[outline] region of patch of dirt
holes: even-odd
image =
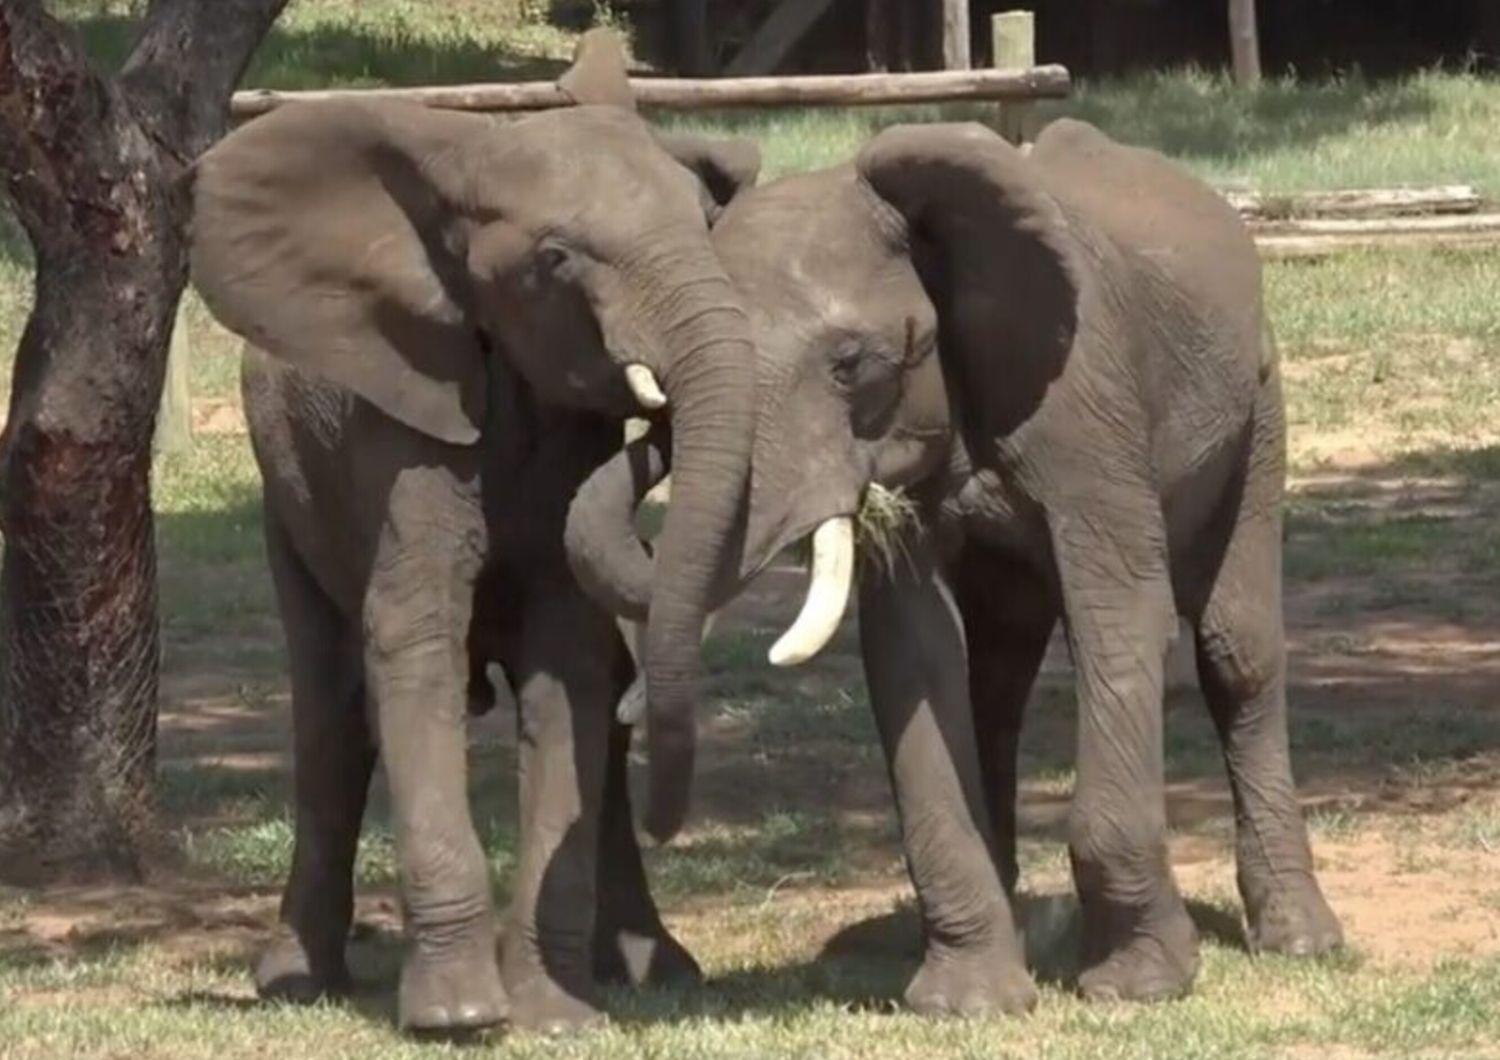
[[[192,429],[195,434],[208,435],[242,435],[247,433],[247,424],[239,401],[232,399],[195,399],[192,404]]]
[[[880,837],[892,811],[884,764],[867,728],[799,724],[794,710],[845,703],[862,681],[852,614],[829,651],[812,665],[792,672],[773,671],[761,653],[798,612],[805,586],[800,569],[774,567],[721,615],[716,634],[733,649],[732,672],[713,677],[722,706],[705,728],[696,796],[699,822],[758,823],[773,809],[829,810],[871,849],[857,858],[866,889],[826,891],[791,882],[767,902],[826,902],[831,920],[848,926],[863,911],[888,910],[910,898],[893,848]],[[1500,953],[1500,889],[1492,850],[1454,847],[1452,823],[1500,787],[1500,746],[1483,745],[1484,726],[1475,726],[1472,747],[1459,740],[1436,762],[1413,764],[1398,746],[1387,762],[1354,745],[1345,761],[1336,745],[1297,759],[1307,809],[1352,819],[1347,830],[1320,830],[1313,840],[1324,884],[1354,947],[1378,961],[1425,966],[1447,955]],[[1362,724],[1423,717],[1443,726],[1468,717],[1500,719],[1500,589],[1494,574],[1436,555],[1392,562],[1378,577],[1337,575],[1287,584],[1285,605],[1291,657],[1290,698],[1298,718],[1325,718],[1358,741]],[[182,962],[219,954],[245,960],[275,928],[276,896],[271,889],[228,888],[222,882],[172,878],[139,888],[57,891],[15,902],[0,893],[0,953],[48,959],[113,946],[149,945]],[[161,733],[164,765],[212,765],[216,774],[285,774],[290,732],[285,677],[238,666],[234,644],[204,643],[179,657],[190,665],[165,674]],[[1293,485],[1295,495],[1333,518],[1377,523],[1414,514],[1441,518],[1457,541],[1500,527],[1500,489],[1491,483],[1393,472],[1379,443],[1324,436],[1337,461]],[[1168,792],[1174,862],[1186,893],[1223,902],[1235,894],[1231,834],[1232,808],[1221,777],[1174,781]],[[1022,800],[1023,831],[1029,840],[1059,841],[1068,806],[1067,784],[1028,777]],[[515,742],[513,710],[504,706],[474,725],[473,740],[486,748],[483,774],[510,767]],[[1065,698],[1072,672],[1060,638],[1049,653],[1039,696]],[[1196,700],[1188,637],[1181,637],[1170,664],[1177,696]],[[1071,893],[1060,855],[1026,881],[1056,897]],[[399,918],[388,896],[361,896],[360,917],[394,931]],[[674,920],[713,917],[717,901],[678,902]],[[1052,741],[1060,761],[1070,760],[1070,727],[1060,724]],[[736,701],[753,695],[761,707],[736,713]],[[231,418],[210,410],[204,424]]]

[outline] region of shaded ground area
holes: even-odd
[[[1500,999],[1500,709],[1500,455],[1483,449],[1326,465],[1296,477],[1287,532],[1296,761],[1323,881],[1348,930],[1353,955],[1309,968],[1244,955],[1231,859],[1231,810],[1207,716],[1181,665],[1169,703],[1170,820],[1174,863],[1209,946],[1198,1004],[1216,1020],[1227,991],[1257,990],[1258,1023],[1224,1055],[1260,1055],[1280,1041],[1348,1042],[1349,1056],[1389,1050],[1392,1043],[1500,1046],[1492,1002]],[[691,1014],[769,1026],[758,1042],[791,1045],[828,1018],[827,1042],[850,1022],[854,1055],[920,1055],[934,1040],[912,1017],[889,1015],[918,954],[918,929],[897,847],[884,771],[868,714],[851,621],[825,656],[792,675],[771,671],[763,654],[800,601],[801,574],[775,569],[725,615],[708,649],[714,675],[694,826],[683,842],[650,855],[652,877],[675,925],[715,977],[705,993],[615,998],[616,1031],[578,1043],[585,1053],[659,1044],[741,1056],[727,1041],[705,1047]],[[311,1048],[326,1035],[397,1055],[406,1049],[387,1030],[399,948],[391,842],[379,798],[360,858],[362,889],[355,957],[363,990],[350,1007],[303,1018],[254,1005],[245,968],[275,920],[276,888],[291,852],[285,811],[287,700],[266,600],[249,609],[182,611],[171,624],[163,735],[163,805],[178,827],[185,863],[144,888],[0,896],[0,993],[37,1049],[7,1055],[48,1056],[49,1019],[87,1028],[80,1009],[127,1012],[144,1026],[173,1014],[172,1033],[193,1044],[113,1055],[191,1055],[214,1035],[183,1030],[182,1019],[231,1012],[242,1036],[290,1033]],[[1033,701],[1025,742],[1023,911],[1032,963],[1049,989],[1040,1020],[1077,1034],[1096,1016],[1069,999],[1076,925],[1061,831],[1071,787],[1072,699],[1066,654],[1055,648]],[[503,709],[475,727],[476,812],[503,892],[514,852],[513,718]],[[252,577],[259,556],[221,526],[211,534],[183,515],[162,531],[180,546],[166,581],[216,562],[220,578]],[[1172,1019],[1140,1009],[1130,1019],[1136,1041],[1177,1034]],[[253,536],[254,506],[237,493],[229,521]],[[947,1029],[939,1036],[961,1056],[966,1033]],[[1042,1040],[1034,1020],[1015,1045]],[[1368,1027],[1344,1009],[1366,1007]]]

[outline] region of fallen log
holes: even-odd
[[[1409,247],[1436,246],[1459,248],[1500,246],[1500,213],[1460,216],[1414,217],[1377,220],[1329,219],[1251,224],[1251,231],[1264,257],[1275,258],[1320,257],[1360,248],[1392,249]]]
[[[1042,65],[1023,70],[977,70],[913,73],[700,79],[632,78],[630,82],[637,101],[642,106],[684,110],[774,106],[864,106],[976,101],[1023,101],[1066,97],[1072,89],[1068,69],[1058,65]],[[237,120],[249,119],[291,102],[336,99],[403,100],[441,109],[488,112],[532,111],[571,106],[575,102],[555,82],[521,82],[390,89],[297,91],[249,90],[234,94],[230,114]]]
[[[1473,187],[1464,185],[1412,188],[1354,189],[1280,195],[1241,191],[1226,191],[1223,196],[1246,218],[1270,220],[1318,217],[1392,217],[1422,215],[1476,213],[1483,205],[1480,195]]]

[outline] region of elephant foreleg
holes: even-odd
[[[503,945],[502,970],[512,1001],[512,1022],[537,1031],[584,1026],[602,1018],[593,975],[601,811],[610,729],[618,695],[629,680],[628,660],[611,619],[584,596],[565,573],[530,584],[521,625],[521,641],[513,672],[518,686],[521,847]]]
[[[295,837],[291,873],[282,898],[281,919],[287,930],[260,959],[255,973],[261,996],[304,1003],[351,987],[344,954],[353,912],[353,868],[375,752],[365,719],[359,652],[345,621],[304,568],[271,512],[265,524],[268,558],[287,642],[292,690]]]
[[[1058,612],[1044,579],[1026,564],[1009,560],[992,550],[970,543],[961,557],[956,580],[958,601],[964,618],[970,652],[970,688],[980,760],[1002,882],[1013,901],[1018,880],[1017,841],[1018,760],[1019,740],[1029,695],[1041,665]]]
[[[1143,487],[1135,505],[1123,504],[1100,511],[1053,513],[1050,519],[1079,696],[1077,782],[1069,823],[1070,854],[1083,913],[1085,949],[1080,987],[1086,997],[1097,1000],[1158,1000],[1188,991],[1197,969],[1197,934],[1174,882],[1168,860],[1164,788],[1163,705],[1165,651],[1178,620],[1166,564],[1165,536],[1156,500]],[[1119,495],[1118,484],[1100,484],[1096,496]]]
[[[923,538],[906,543],[911,562],[900,562],[889,572],[867,569],[860,588],[861,644],[870,695],[892,777],[908,865],[922,913],[927,955],[906,994],[909,1005],[923,1013],[1025,1012],[1035,1003],[1037,993],[1025,969],[1008,899],[995,864],[968,693],[966,656],[960,617]]]
[[[597,891],[599,906],[594,952],[595,976],[600,982],[657,986],[693,984],[701,981],[701,970],[692,956],[668,931],[651,896],[634,825],[629,796],[627,759],[632,730],[616,723],[611,726],[602,811]]]
[[[480,541],[463,531],[473,513],[449,478],[414,469],[402,473],[392,489],[389,521],[382,534],[364,603],[365,676],[389,787],[403,910],[409,943],[400,978],[397,1019],[404,1028],[422,1031],[461,1031],[502,1022],[509,1010],[495,957],[495,924],[488,865],[472,823],[467,786],[468,655],[463,638],[471,617],[474,578],[480,562]]]

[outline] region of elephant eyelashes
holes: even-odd
[[[847,389],[852,388],[858,383],[862,359],[862,351],[857,347],[844,347],[833,354],[831,360],[831,370],[836,383]]]

